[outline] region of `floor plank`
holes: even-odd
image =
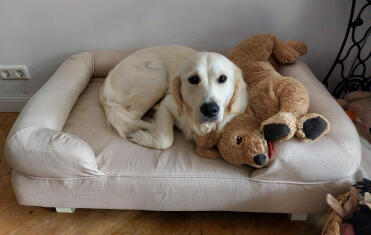
[[[77,209],[74,214],[62,214],[56,213],[52,208],[28,207],[18,205],[10,184],[10,177],[11,169],[7,164],[4,158],[4,146],[8,132],[18,115],[17,113],[0,113],[0,223],[0,234],[162,234],[189,234],[193,235],[204,234],[236,234],[265,235],[283,234],[287,235],[294,234],[318,234],[320,226],[310,223],[289,221],[287,215],[281,214],[243,213],[221,212],[165,212],[143,211],[108,210],[99,210]]]

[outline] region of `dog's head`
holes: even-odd
[[[200,133],[206,133],[210,131],[215,127],[217,123],[223,121],[226,111],[237,114],[242,112],[245,108],[247,100],[247,96],[246,85],[242,77],[241,70],[229,60],[225,57],[217,53],[207,52],[198,52],[187,58],[181,66],[176,76],[173,80],[173,93],[178,106],[178,114],[181,116],[185,108],[192,113],[193,120],[200,129]]]

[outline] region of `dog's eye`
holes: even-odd
[[[196,75],[192,75],[194,76],[191,76],[188,80],[190,83],[195,85],[199,83],[200,82],[200,78]]]
[[[227,76],[223,75],[221,75],[220,77],[219,75],[218,81],[219,83],[223,83],[227,80]]]
[[[241,144],[242,140],[242,137],[241,136],[237,136],[236,141],[237,146],[238,145]]]

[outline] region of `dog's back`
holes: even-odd
[[[109,74],[101,90],[99,99],[104,110],[109,124],[115,129],[121,137],[125,137],[130,132],[140,129],[147,129],[148,123],[141,120],[144,114],[156,104],[167,93],[169,86],[169,80],[173,77],[181,63],[190,55],[195,52],[193,49],[181,46],[161,46],[159,47],[152,47],[140,50],[129,56],[120,62]]]

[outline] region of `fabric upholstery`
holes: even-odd
[[[215,160],[200,158],[193,153],[194,144],[185,140],[181,133],[177,132],[174,146],[165,150],[155,150],[142,147],[122,139],[106,123],[103,111],[99,104],[98,94],[104,78],[115,64],[130,53],[129,51],[97,51],[78,54],[69,58],[27,104],[12,129],[6,145],[6,156],[10,164],[14,169],[12,181],[19,204],[58,207],[135,209],[158,210],[214,210],[276,212],[318,212],[326,209],[324,198],[327,193],[337,194],[346,190],[353,182],[352,177],[360,162],[360,146],[358,136],[352,123],[306,65],[299,61],[293,65],[281,67],[283,75],[295,77],[306,86],[310,94],[310,111],[317,112],[327,117],[332,125],[332,130],[318,141],[308,144],[292,140],[275,145],[276,153],[269,167],[257,170],[245,166],[241,167],[231,165],[219,159]]]
[[[94,67],[93,54],[86,52],[72,56],[65,61],[52,76],[27,103],[20,114],[9,135],[10,137],[17,131],[27,127],[44,127],[56,130],[61,130],[64,125],[69,114],[78,97],[89,82],[94,72]]]
[[[98,171],[94,153],[88,144],[77,136],[43,127],[29,127],[17,132],[8,142],[7,155],[16,157],[7,159],[16,171],[32,176],[40,176],[54,178],[75,177],[79,176],[100,175],[104,174]]]
[[[94,72],[94,65],[93,54],[89,52],[85,52],[72,56],[65,61],[48,81],[29,101],[23,109],[12,128],[9,134],[5,148],[5,153],[7,160],[14,169],[27,175],[46,177],[63,177],[80,176],[88,174],[93,175],[101,175],[102,173],[97,170],[96,163],[93,153],[89,145],[77,137],[60,132],[64,125],[73,106],[81,93],[89,82]]]
[[[246,177],[231,177],[181,176],[177,177],[165,176],[141,176],[139,171],[137,176],[129,175],[124,176],[110,175],[95,177],[82,177],[66,179],[52,179],[36,177],[28,177],[13,171],[12,183],[18,202],[23,205],[51,207],[93,208],[112,209],[126,209],[172,211],[233,211],[256,212],[285,213],[312,213],[325,212],[327,208],[325,198],[327,193],[337,195],[348,190],[352,183],[352,178],[347,178],[337,181],[310,183],[268,182]]]
[[[155,150],[136,145],[125,139],[120,138],[114,130],[107,126],[103,110],[98,101],[99,90],[105,79],[93,79],[76,104],[69,117],[64,128],[64,131],[80,137],[92,146],[97,158],[98,168],[106,174],[125,175],[138,173],[149,176],[158,175],[198,175],[221,176],[226,177],[235,175],[273,181],[310,182],[317,182],[342,179],[353,174],[357,168],[360,160],[359,145],[357,133],[353,132],[354,128],[352,124],[344,114],[344,120],[336,116],[344,113],[340,108],[329,120],[335,123],[334,130],[319,140],[312,143],[305,143],[295,140],[275,144],[276,153],[269,167],[258,170],[245,166],[234,166],[220,159],[214,160],[197,157],[194,152],[194,143],[185,140],[179,132],[176,136],[175,143],[171,148],[164,150]],[[337,145],[332,136],[340,131],[343,135],[356,137],[350,140],[342,140],[346,143]],[[308,84],[318,82],[309,70],[308,71],[306,79],[314,80]],[[327,117],[329,111],[334,109],[330,108],[319,112]],[[301,63],[297,63],[296,67],[300,66],[300,71],[306,67]],[[348,152],[347,147],[353,148],[354,155]],[[336,130],[337,122],[344,127]],[[332,97],[324,97],[331,103]],[[336,102],[328,107],[337,107]],[[300,78],[305,79],[302,72]]]

